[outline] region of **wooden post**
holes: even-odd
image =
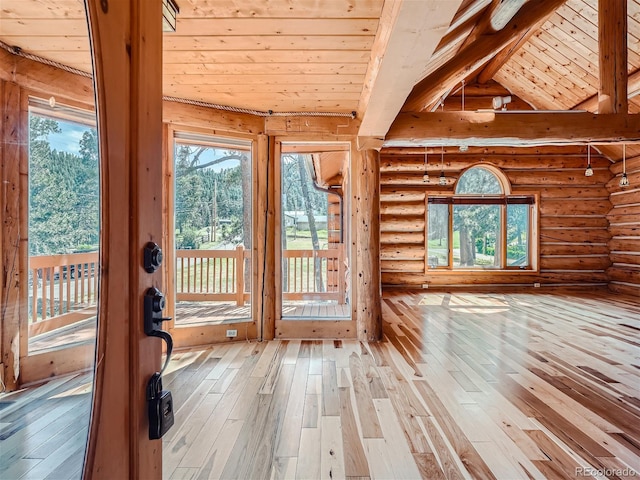
[[[21,121],[21,88],[13,83],[2,81],[0,85],[1,139],[1,152],[0,169],[1,173],[0,204],[2,215],[1,235],[2,267],[0,274],[0,300],[1,346],[4,383],[8,391],[16,390],[18,384],[20,358],[27,353],[20,350],[27,343],[20,337],[21,327],[22,317],[26,312],[21,303],[21,278],[26,279],[26,271],[21,271],[22,259],[21,238],[26,236],[26,225],[22,225],[21,198],[21,184],[20,167],[24,138],[24,126]]]
[[[275,151],[275,139],[266,135],[258,135],[257,144],[257,177],[256,181],[257,211],[258,218],[256,224],[257,231],[254,237],[256,240],[253,245],[254,270],[257,277],[255,284],[257,289],[253,296],[257,304],[256,314],[262,329],[262,339],[269,340],[275,338],[275,326],[276,304],[275,299],[276,291],[274,279],[275,275],[275,182],[274,173]]]
[[[382,331],[380,263],[380,228],[379,155],[375,150],[358,151],[353,148],[354,161],[353,178],[356,223],[355,228],[356,253],[354,275],[356,315],[358,338],[362,341],[377,341],[381,339]]]
[[[162,475],[162,441],[148,439],[146,387],[150,376],[160,368],[162,340],[143,334],[143,294],[152,286],[161,287],[161,271],[149,275],[143,270],[143,246],[150,241],[161,242],[162,228],[162,2],[135,0],[124,2],[107,2],[103,0],[87,0],[98,105],[98,121],[102,178],[101,279],[94,400],[83,479],[135,478],[160,479]]]
[[[244,273],[244,246],[239,244],[236,248],[236,259],[235,263],[236,277],[236,290],[237,306],[244,306],[244,290],[245,286]]]
[[[623,0],[598,0],[599,73],[600,83],[598,94],[599,105],[598,110],[599,114],[616,113],[628,113],[627,82],[627,2]]]

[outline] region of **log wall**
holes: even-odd
[[[532,285],[539,282],[541,286],[562,285],[605,285],[608,280],[610,231],[609,218],[612,207],[607,186],[613,175],[609,169],[610,161],[592,149],[591,161],[594,172],[593,177],[585,177],[584,172],[587,162],[586,147],[553,147],[508,148],[504,147],[472,148],[463,153],[456,148],[445,149],[443,167],[449,182],[445,188],[438,185],[441,163],[440,149],[430,149],[428,156],[430,183],[423,183],[424,165],[424,148],[385,149],[381,153],[381,264],[383,285],[418,285],[441,286],[464,285]],[[492,165],[502,170],[512,185],[512,194],[537,194],[539,213],[538,226],[539,238],[537,270],[533,271],[465,271],[425,270],[425,248],[426,194],[452,194],[459,175],[467,168],[474,165]]]
[[[610,171],[614,176],[606,185],[610,195],[611,208],[608,214],[610,240],[609,245],[611,265],[607,270],[610,290],[640,296],[640,155],[626,160],[626,169],[630,185],[624,189],[618,185],[623,168],[621,160],[611,166]]]

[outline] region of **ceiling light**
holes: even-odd
[[[623,173],[619,183],[620,187],[625,187],[629,186],[629,180],[627,176],[626,169],[626,144],[623,144]]]
[[[442,146],[441,149],[441,172],[439,178],[439,185],[442,186],[446,186],[447,184],[447,180],[444,173],[444,146]]]
[[[177,4],[174,0],[162,0],[163,22],[163,32],[176,32],[177,16],[179,12],[179,8]]]
[[[585,174],[586,177],[590,177],[593,176],[594,172],[591,165],[590,156],[590,145],[588,145],[588,164],[584,174]]]

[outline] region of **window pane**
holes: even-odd
[[[471,268],[475,267],[486,268],[500,268],[500,262],[501,256],[499,250],[500,240],[500,205],[455,205],[453,217],[454,227],[454,267],[463,268]]]
[[[449,246],[449,209],[448,205],[442,204],[428,204],[428,262],[429,268],[435,268],[439,266],[449,266],[449,258],[448,254]]]
[[[502,194],[503,190],[498,178],[490,171],[481,167],[474,167],[464,172],[457,183],[456,190],[456,194]]]
[[[202,138],[202,144],[181,139],[175,143],[175,220],[176,288],[176,326],[185,327],[201,323],[216,324],[247,321],[251,320],[251,237],[252,233],[251,188],[251,152],[249,143],[243,145],[238,141],[233,143],[214,138]]]
[[[529,251],[528,247],[529,241],[529,205],[507,205],[507,266],[518,266],[525,267],[529,266]]]

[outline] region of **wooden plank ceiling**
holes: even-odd
[[[347,112],[358,111],[369,72],[375,69],[368,63],[381,60],[378,52],[372,56],[381,19],[386,8],[384,0],[179,0],[178,31],[164,36],[164,95],[264,111]],[[597,0],[566,0],[493,75],[494,80],[535,109],[565,110],[575,108],[595,110],[598,102],[590,102],[598,89]],[[19,46],[25,51],[89,72],[91,62],[82,0],[0,0],[0,40],[6,44]],[[428,61],[421,58],[420,48],[414,54],[426,67],[422,73],[422,79],[453,58],[478,31],[500,0],[463,0],[447,31]],[[628,65],[631,95],[640,88],[640,0],[629,0],[628,5]],[[629,113],[640,113],[640,94],[629,100]],[[469,74],[467,85],[474,83],[477,71]],[[443,0],[422,0],[434,5]]]

